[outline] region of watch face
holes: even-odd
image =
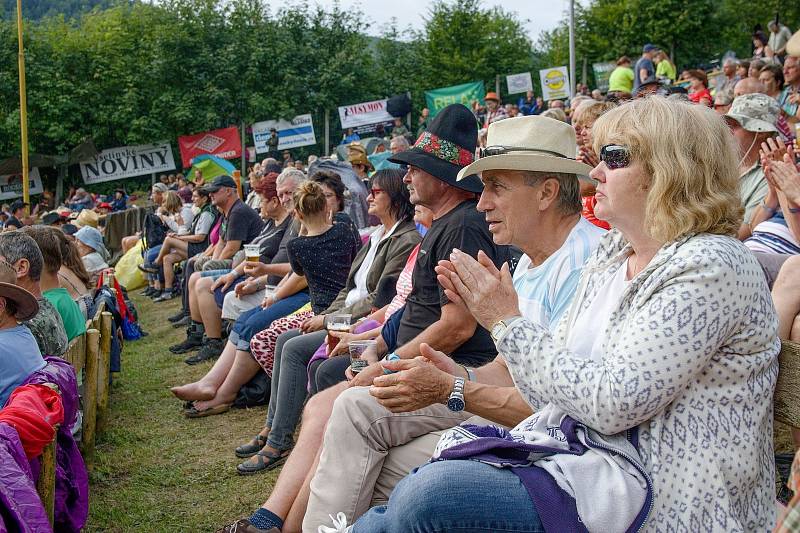
[[[460,398],[454,397],[448,399],[447,406],[449,410],[456,412],[464,410],[465,406],[465,401]]]

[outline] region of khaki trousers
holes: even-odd
[[[483,424],[489,423],[466,412],[454,413],[441,403],[413,412],[395,414],[382,407],[369,393],[369,387],[355,387],[345,390],[335,401],[325,434],[320,462],[310,486],[311,491],[303,526],[303,533],[317,533],[318,525],[331,525],[330,516],[343,511],[350,524],[372,506],[385,504],[397,483],[414,469],[429,460],[443,431],[470,419],[470,423]]]

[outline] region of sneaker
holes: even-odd
[[[157,289],[153,288],[155,287],[149,286],[139,294],[143,295],[141,296],[151,296],[154,292]]]
[[[222,339],[206,339],[199,351],[196,354],[185,359],[185,363],[191,365],[197,364],[204,361],[218,358],[221,354],[225,347],[225,341]]]
[[[180,309],[176,314],[169,317],[168,316],[168,321],[172,323],[175,323],[189,316],[188,315],[183,309]]]
[[[154,300],[158,298],[162,295],[162,291],[159,289],[154,289],[153,293],[150,296],[151,300]]]
[[[137,268],[141,271],[146,273],[157,274],[159,271],[158,266],[152,263],[144,263],[142,264],[137,265]]]
[[[159,302],[168,301],[177,297],[177,294],[176,294],[169,290],[164,290],[166,291],[162,291],[161,295],[153,298],[154,303],[155,302]]]
[[[189,325],[191,321],[190,317],[187,315],[185,316],[179,320],[173,323],[173,327],[178,328],[185,327]]]
[[[318,533],[349,533],[352,529],[353,525],[347,526],[347,519],[345,513],[339,512],[335,518],[331,515],[329,515],[333,523],[333,527],[322,525],[318,526]]]
[[[187,332],[187,337],[183,342],[169,347],[169,351],[175,354],[183,354],[195,350],[203,345],[203,335],[198,333],[192,329]]]
[[[231,524],[230,524],[216,531],[216,533],[281,533],[278,528],[273,527],[268,530],[260,529],[255,526],[247,519],[241,519]]]

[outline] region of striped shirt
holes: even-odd
[[[605,231],[581,217],[570,233],[562,246],[539,266],[532,267],[531,260],[527,255],[523,255],[514,272],[514,286],[518,296],[521,315],[531,321],[548,328],[556,324],[572,299],[577,286],[583,264],[597,246]]]
[[[770,219],[757,224],[753,230],[752,236],[745,241],[745,244],[751,251],[756,252],[778,254],[800,254],[800,244],[790,230],[784,217],[782,212],[778,211]]]

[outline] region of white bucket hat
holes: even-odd
[[[580,177],[588,175],[593,168],[576,160],[577,147],[574,129],[566,123],[550,118],[538,116],[522,116],[495,122],[489,125],[487,137],[487,147],[481,151],[481,158],[459,171],[457,179],[494,169],[531,171],[538,172],[554,172],[574,174]]]

